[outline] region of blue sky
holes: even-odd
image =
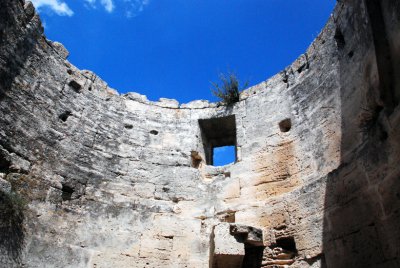
[[[250,85],[260,83],[281,70],[303,53],[324,26],[335,4],[336,0],[33,0],[43,20],[47,38],[63,43],[70,52],[69,61],[81,69],[88,69],[94,71],[113,88],[123,93],[132,91],[147,95],[150,100],[157,100],[161,97],[173,98],[182,103],[197,99],[217,100],[210,92],[210,81],[217,81],[220,72],[234,71],[242,82],[248,80]]]
[[[214,148],[213,153],[213,161],[214,166],[222,166],[231,163],[235,162],[236,154],[235,150],[235,146],[224,146],[222,147],[218,147]]]

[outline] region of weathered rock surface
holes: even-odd
[[[324,29],[305,53],[283,71],[270,79],[243,92],[239,102],[230,107],[201,100],[179,105],[175,100],[162,99],[152,103],[143,95],[132,93],[121,96],[92,72],[79,70],[67,61],[68,51],[60,44],[46,39],[38,16],[29,1],[0,1],[0,267],[204,267],[215,267],[214,256],[226,254],[222,266],[235,258],[250,267],[400,267],[400,37],[400,2],[396,0],[380,1],[344,0],[339,2]],[[222,167],[207,166],[207,156],[212,146],[233,140],[237,149],[236,163]],[[207,135],[198,120],[234,116],[234,134],[231,124],[222,124],[231,137]]]

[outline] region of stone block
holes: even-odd
[[[190,102],[186,104],[181,104],[180,107],[181,108],[197,109],[208,108],[210,104],[207,100],[197,100]]]
[[[261,229],[256,228],[249,226],[238,224],[231,224],[230,227],[230,233],[239,241],[242,239],[244,239],[241,241],[247,245],[258,246],[263,246],[263,234]]]
[[[158,102],[156,104],[159,106],[167,108],[178,108],[179,106],[179,102],[177,100],[173,99],[164,98],[160,98]]]
[[[239,243],[235,238],[230,232],[230,224],[228,223],[220,223],[214,227],[214,255],[231,255],[244,256],[245,252],[243,243]]]
[[[63,59],[67,59],[69,55],[69,52],[61,43],[57,42],[51,42],[52,46],[56,51]]]

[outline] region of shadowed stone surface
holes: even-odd
[[[138,93],[119,94],[92,72],[78,69],[67,61],[68,52],[61,44],[45,39],[39,17],[29,1],[0,1],[0,200],[1,214],[0,267],[220,267],[229,263],[244,267],[400,267],[400,53],[400,1],[340,0],[325,27],[305,53],[279,74],[242,92],[238,103],[229,107],[200,100],[185,104],[168,99],[152,102]],[[199,123],[211,118],[234,118],[236,154],[236,163],[221,167],[207,166],[207,136]],[[233,233],[246,234],[243,243],[238,242]]]

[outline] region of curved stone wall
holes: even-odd
[[[242,267],[273,267],[287,265],[293,267],[399,267],[400,223],[399,110],[400,78],[400,6],[395,0],[382,3],[351,0],[339,2],[326,26],[307,51],[282,72],[262,83],[242,92],[240,101],[231,107],[200,101],[180,105],[175,100],[163,99],[153,103],[137,93],[119,95],[92,72],[79,70],[66,60],[68,53],[62,45],[45,39],[40,20],[31,3],[20,1],[0,2],[0,176],[2,215],[1,220],[0,265],[9,267]],[[236,163],[221,167],[206,165],[207,146],[207,130],[200,128],[199,119],[235,117]],[[246,233],[245,242],[230,236]],[[257,232],[262,232],[262,238],[251,238]]]

